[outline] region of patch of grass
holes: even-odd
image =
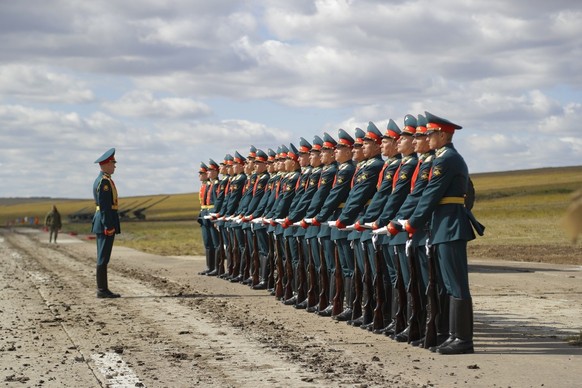
[[[123,246],[136,249],[145,252],[165,256],[200,255],[204,255],[205,251],[201,235],[201,229],[197,221],[142,221],[138,222],[121,222],[121,234],[116,235],[115,246]],[[91,225],[86,223],[65,224],[62,232],[83,235],[90,233]]]

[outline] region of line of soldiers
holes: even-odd
[[[246,284],[256,290],[266,290],[287,305],[339,321],[443,354],[473,353],[473,315],[467,268],[467,242],[483,232],[484,227],[478,223],[471,212],[473,194],[466,163],[451,143],[453,134],[460,126],[430,113],[418,116],[406,115],[402,129],[391,119],[384,134],[370,121],[366,131],[356,127],[354,138],[343,129],[338,129],[337,140],[328,133],[314,137],[311,143],[301,137],[298,148],[293,144],[281,145],[276,152],[271,149],[265,152],[252,146],[246,158],[237,152],[226,155],[220,165],[211,159],[208,164],[201,163],[200,219],[206,252],[206,269],[199,274]]]

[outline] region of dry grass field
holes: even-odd
[[[507,260],[549,262],[573,264],[582,264],[582,243],[571,245],[570,237],[561,226],[561,220],[571,200],[572,193],[582,187],[582,166],[578,167],[552,168],[495,173],[477,174],[472,176],[476,191],[476,202],[473,211],[480,222],[486,226],[485,236],[478,238],[469,244],[470,257]],[[149,252],[164,255],[195,255],[203,252],[196,216],[199,210],[197,193],[171,195],[163,201],[164,195],[120,198],[120,210],[150,206],[157,201],[161,201],[143,212],[146,220],[137,220],[130,210],[127,214],[128,219],[122,223],[122,231],[115,243]],[[0,199],[0,225],[14,224],[18,218],[21,226],[23,218],[38,219],[40,228],[53,203],[57,206],[65,221],[63,233],[87,234],[91,228],[87,222],[68,222],[68,216],[76,212],[92,214],[94,205],[91,200],[51,199]]]

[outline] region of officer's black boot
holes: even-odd
[[[205,274],[208,276],[217,276],[218,274],[217,261],[217,256],[218,252],[217,249],[212,248],[210,251],[208,263],[209,267],[209,271]]]
[[[454,340],[445,345],[438,347],[437,352],[441,354],[451,355],[456,354],[463,354],[474,353],[473,339],[473,318],[472,299],[458,299],[451,296],[451,323],[454,322],[453,327]]]
[[[107,265],[98,265],[96,268],[97,293],[97,298],[117,298],[121,295],[111,292],[108,288],[107,269]]]
[[[353,300],[352,305],[352,314],[350,318],[347,322],[348,324],[352,325],[354,321],[360,320],[358,326],[360,325],[363,320],[362,316],[363,312],[362,310],[363,292],[363,280],[362,276],[355,276],[355,273],[352,282],[352,295],[351,299]],[[359,294],[358,296],[355,289],[359,289]]]
[[[436,318],[437,334],[436,346],[429,346],[428,348],[431,352],[435,352],[438,346],[442,345],[446,341],[448,340],[451,335],[452,331],[449,324],[451,312],[450,311],[450,296],[444,292],[440,292],[438,298],[438,306],[439,310],[438,314]]]
[[[387,336],[392,336],[395,334],[394,331],[396,324],[396,314],[398,310],[398,295],[397,291],[389,281],[387,284],[385,282],[385,287],[391,291],[385,294],[387,298],[389,295],[389,302],[386,306],[384,312],[385,317],[384,322],[386,326],[382,329],[378,331],[379,334],[383,334]]]
[[[408,342],[409,338],[410,326],[409,321],[410,323],[410,319],[412,312],[411,301],[410,294],[407,294],[407,303],[406,318],[406,322],[407,324],[405,329],[399,333],[395,334],[393,339],[397,341],[398,342]]]
[[[346,307],[341,313],[337,315],[332,317],[334,319],[340,321],[347,321],[352,318],[353,306],[353,277],[344,277],[343,282],[344,290],[346,297]]]
[[[263,289],[267,289],[268,268],[267,267],[267,257],[263,255],[259,255],[260,273],[260,279],[259,283],[251,287],[254,289],[262,290]]]
[[[363,282],[363,280],[359,280],[361,281],[361,294],[362,292],[360,310],[361,314],[359,316],[355,316],[356,310],[356,306],[354,306],[354,313],[351,320],[348,320],[347,324],[358,327],[365,323],[369,323],[371,320],[371,316],[367,317],[368,321],[366,321],[366,317],[364,315],[366,314],[366,310],[370,310],[368,307],[369,300],[368,299],[369,297],[366,282]],[[355,288],[355,283],[354,286]]]
[[[307,269],[302,269],[303,279],[299,279],[299,267],[295,274],[297,294],[299,297],[299,291],[301,288],[304,290],[301,296],[304,299],[300,300],[298,297],[294,306],[297,309],[307,309],[307,300],[308,284],[306,277],[307,273]]]
[[[328,272],[329,281],[328,298],[329,303],[328,306],[319,306],[320,310],[318,310],[317,314],[321,316],[330,317],[331,317],[332,312],[333,308],[333,300],[335,293],[335,276],[333,272]]]
[[[293,296],[283,302],[286,305],[294,305],[298,302],[297,300],[298,274],[298,270],[297,266],[293,266],[292,276],[291,283],[293,292]]]
[[[313,285],[311,282],[311,277],[309,282],[308,280],[308,293],[311,286],[314,288],[314,293],[316,296],[314,305],[306,304],[306,311],[310,313],[314,313],[318,311],[318,307],[319,285],[319,275],[316,270],[316,273],[313,280],[314,280]]]
[[[205,254],[206,268],[198,273],[200,275],[205,275],[210,272],[209,262],[210,250],[211,249],[206,248],[205,250]]]
[[[454,318],[456,313],[453,307],[452,302],[453,296],[446,295],[442,299],[442,303],[441,305],[442,309],[439,313],[439,317],[437,317],[437,341],[439,344],[438,346],[428,348],[432,352],[436,352],[442,346],[446,346],[455,340],[456,322]],[[444,337],[445,324],[448,328],[448,335],[446,339],[441,342]],[[447,317],[445,320],[445,316]]]

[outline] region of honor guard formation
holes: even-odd
[[[199,275],[216,276],[227,281],[245,284],[256,290],[265,290],[286,305],[390,337],[394,340],[443,354],[473,353],[473,314],[467,267],[467,243],[485,230],[471,212],[474,197],[467,165],[452,143],[453,134],[463,127],[425,111],[424,115],[405,115],[402,128],[391,119],[383,133],[371,121],[365,131],[357,127],[353,136],[341,128],[334,137],[327,132],[309,141],[302,137],[297,144],[280,145],[277,150],[264,151],[251,146],[246,158],[238,152],[227,154],[219,164],[210,158],[207,164],[201,163],[199,174],[202,184],[200,192],[201,213],[199,217],[206,253],[206,269]]]

